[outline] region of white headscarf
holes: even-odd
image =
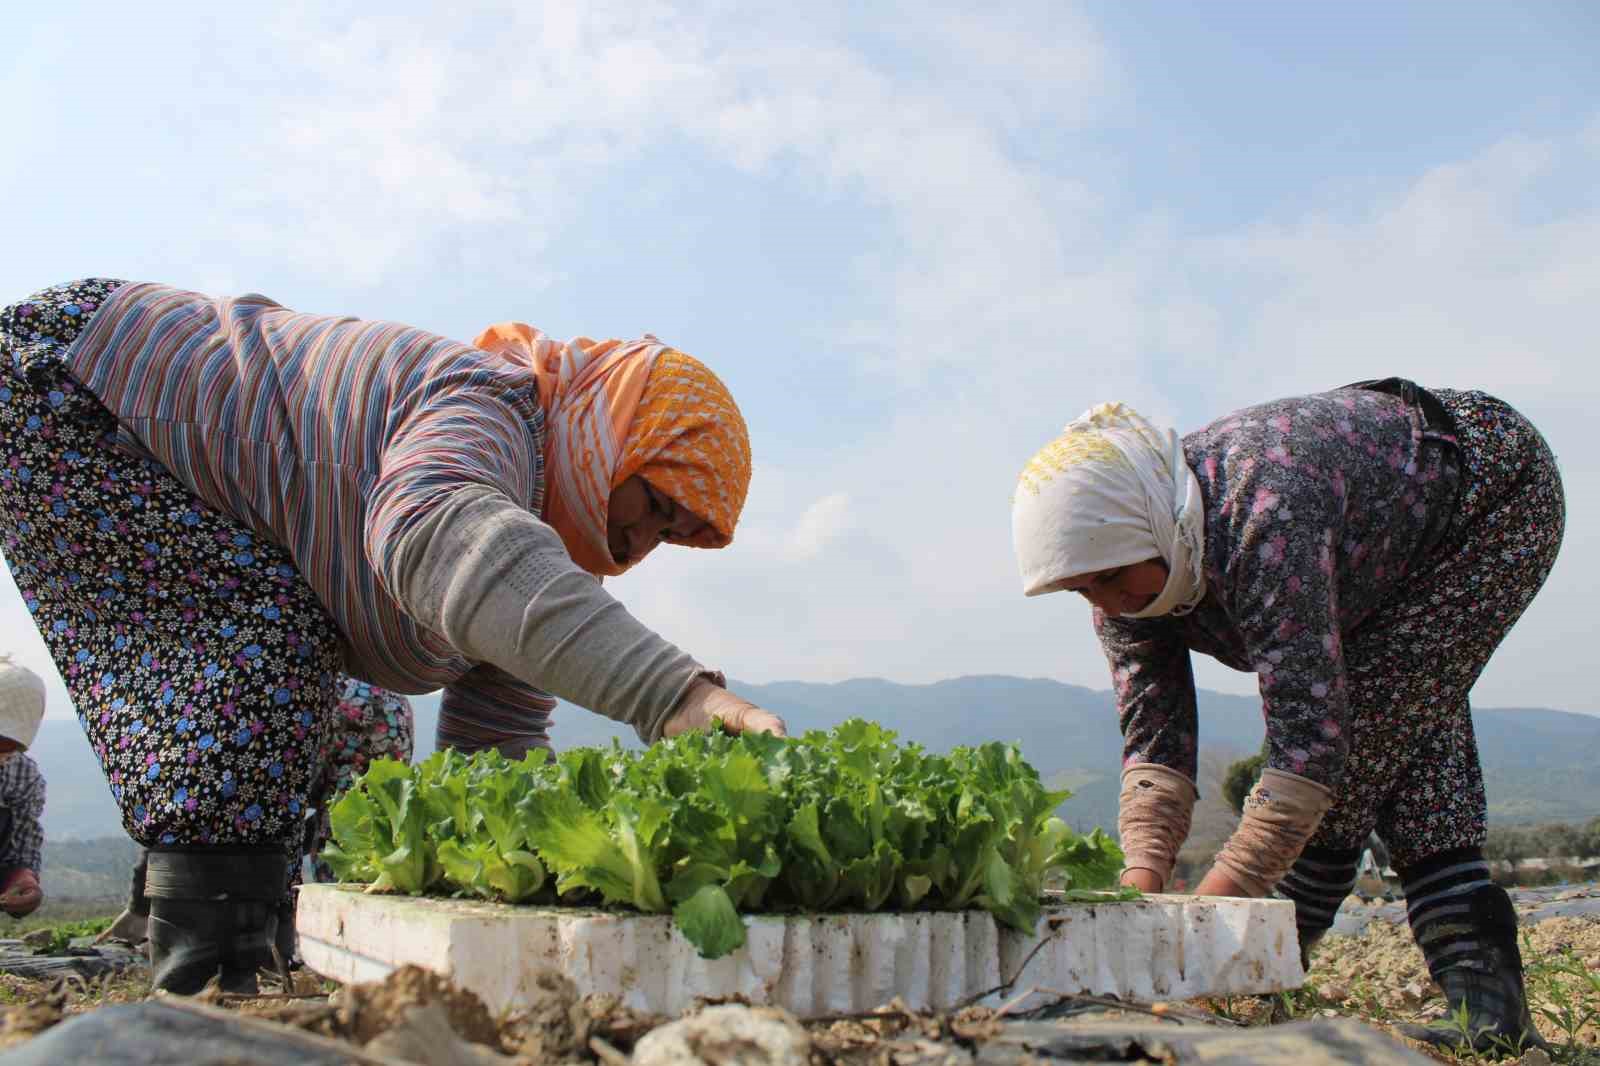
[[[1190,612],[1204,596],[1203,557],[1203,503],[1197,479],[1188,466],[1176,431],[1158,429],[1129,407],[1107,402],[1089,410],[1034,456],[1021,473],[1013,501],[1013,537],[1025,596],[1060,591],[1069,578],[1162,557],[1169,573],[1163,591],[1149,607],[1129,617],[1145,618]]]

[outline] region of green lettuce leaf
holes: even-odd
[[[671,913],[684,936],[708,959],[736,950],[746,942],[740,912],[983,908],[1012,929],[1034,929],[1047,885],[1059,899],[1104,901],[1132,897],[1115,885],[1123,855],[1101,830],[1080,836],[1054,815],[1068,793],[1048,790],[1014,745],[992,743],[933,754],[870,722],[856,719],[793,739],[692,731],[635,753],[619,747],[570,750],[550,763],[541,751],[515,763],[492,751],[472,755],[443,751],[414,767],[386,760],[374,762],[332,809],[333,840],[324,855],[342,880],[369,882],[377,890],[452,893],[508,902],[593,902],[651,913]]]

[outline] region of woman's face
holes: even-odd
[[[696,514],[679,505],[640,476],[633,475],[617,486],[610,495],[607,518],[607,541],[614,561],[620,565],[634,566],[660,543],[671,541],[688,541],[708,524]]]
[[[1135,614],[1154,602],[1166,584],[1169,569],[1161,558],[1076,576],[1068,579],[1062,586],[1065,590],[1079,593],[1108,616]]]

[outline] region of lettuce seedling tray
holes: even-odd
[[[1031,935],[1004,928],[985,911],[747,915],[745,946],[715,961],[703,958],[674,926],[672,916],[581,908],[514,906],[479,901],[371,894],[356,885],[305,885],[300,891],[297,925],[301,955],[316,973],[346,983],[378,980],[405,964],[421,965],[475,992],[494,1012],[523,1008],[537,997],[536,974],[554,968],[573,980],[580,994],[609,993],[637,1010],[675,1015],[703,1000],[738,998],[752,1004],[780,1006],[802,1018],[874,1009],[897,997],[911,1009],[942,1009],[1037,987],[1057,992],[1098,994],[1145,1002],[1210,995],[1263,994],[1297,987],[1304,981],[1290,901],[1159,895],[1118,902],[1048,904]]]

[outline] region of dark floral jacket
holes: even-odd
[[[1094,625],[1110,664],[1124,738],[1124,765],[1151,761],[1195,777],[1198,727],[1190,651],[1203,652],[1236,669],[1258,674],[1268,745],[1268,765],[1336,787],[1348,747],[1349,702],[1343,645],[1359,627],[1375,624],[1404,601],[1406,578],[1440,541],[1454,511],[1461,466],[1452,436],[1429,426],[1418,408],[1397,397],[1364,389],[1341,390],[1265,403],[1224,417],[1183,439],[1188,462],[1199,480],[1205,504],[1205,598],[1192,613],[1145,620],[1106,617],[1096,609]]]

